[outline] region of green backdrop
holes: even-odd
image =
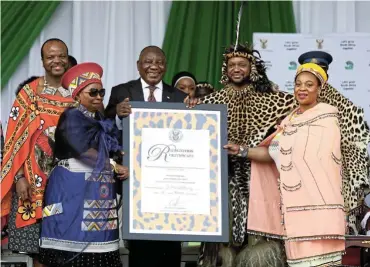
[[[168,68],[164,79],[167,83],[171,83],[173,76],[180,71],[190,71],[195,75],[198,81],[205,80],[209,82],[217,88],[221,87],[219,81],[221,77],[222,53],[225,47],[235,42],[236,38],[236,23],[241,1],[212,1],[186,2],[174,1],[171,10],[167,26],[163,47],[167,57],[167,64]],[[292,1],[244,1],[240,30],[240,42],[251,42],[253,32],[296,33]]]
[[[23,59],[29,52],[29,51],[37,37],[38,37],[59,4],[61,1],[1,1],[1,89],[6,84]]]

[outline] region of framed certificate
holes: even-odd
[[[129,167],[130,173],[130,178],[123,182],[123,239],[190,241],[221,242],[229,242],[229,236],[227,152],[221,147],[227,143],[227,110],[225,105],[201,105],[191,109],[186,108],[183,103],[163,103],[131,102],[132,114],[123,120],[123,133],[124,165]]]

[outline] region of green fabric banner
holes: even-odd
[[[224,48],[234,43],[236,39],[236,23],[241,2],[237,1],[198,1],[200,2],[191,1],[187,2],[173,1],[171,10],[167,26],[166,33],[163,45],[163,49],[167,57],[167,71],[164,79],[167,83],[171,83],[173,76],[180,71],[189,71],[194,74],[198,81],[205,80],[211,83],[216,88],[221,88],[219,81],[221,77],[222,55]],[[292,1],[245,1],[243,8],[243,12],[241,21],[239,42],[252,42],[252,36],[253,32],[296,33]]]
[[[1,84],[1,89],[6,84],[23,59],[28,53],[34,42],[41,32],[56,9],[60,2],[61,1],[1,1]]]

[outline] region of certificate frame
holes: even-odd
[[[123,207],[122,238],[126,240],[154,240],[208,242],[229,242],[229,201],[228,178],[228,161],[227,152],[223,149],[223,145],[227,144],[227,105],[211,104],[202,104],[190,109],[186,107],[184,103],[152,102],[130,102],[132,114],[122,120],[123,129],[122,134],[124,156],[123,165],[129,167],[130,177],[123,182]],[[195,130],[201,129],[206,126],[210,134],[210,150],[209,155],[210,163],[210,205],[210,215],[198,214],[146,213],[141,212],[141,179],[141,160],[142,128],[185,129],[190,129]],[[189,120],[184,127],[178,127],[174,120]],[[198,118],[206,118],[206,123],[195,123]],[[161,128],[156,116],[161,119]]]

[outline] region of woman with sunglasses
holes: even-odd
[[[105,94],[101,79],[103,72],[102,67],[95,63],[83,63],[73,67],[66,72],[62,79],[62,86],[70,91],[71,95],[77,102],[76,107],[68,109],[61,115],[55,134],[54,160],[56,164],[49,178],[45,195],[41,236],[40,261],[47,266],[67,266],[94,267],[107,266],[114,267],[122,266],[119,253],[119,236],[116,194],[116,178],[125,180],[128,176],[128,168],[119,165],[113,159],[119,159],[122,152],[118,144],[116,128],[111,120],[105,120],[99,110]]]

